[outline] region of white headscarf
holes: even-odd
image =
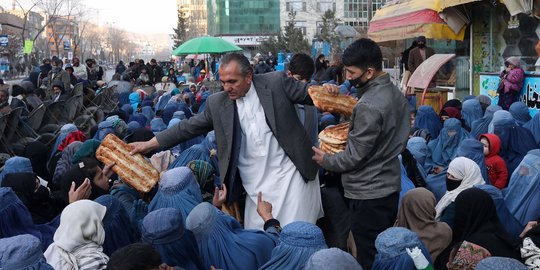
[[[106,207],[89,200],[81,200],[70,204],[63,210],[60,219],[60,224],[54,235],[54,241],[48,248],[44,254],[48,263],[52,265],[55,269],[79,269],[77,257],[77,254],[81,254],[80,250],[84,249],[84,254],[101,253],[101,247],[105,238],[105,232],[102,224],[102,220],[106,212]]]
[[[481,174],[480,168],[473,160],[463,157],[458,157],[450,162],[447,172],[458,179],[458,180],[462,180],[461,184],[455,189],[451,191],[447,191],[441,199],[436,206],[436,219],[438,219],[447,206],[451,204],[460,193],[464,190],[471,188],[476,185],[486,184]]]

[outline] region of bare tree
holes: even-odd
[[[50,43],[54,45],[55,52],[60,58],[60,55],[63,50],[60,50],[65,40],[65,36],[69,34],[69,37],[74,37],[77,31],[76,30],[77,27],[75,19],[79,17],[83,14],[84,9],[80,0],[49,0],[50,4],[54,6],[55,2],[62,1],[66,1],[66,6],[63,8],[61,13],[55,17],[48,20],[50,21],[49,25],[50,33],[48,33],[48,38]]]
[[[82,51],[81,47],[84,39],[86,43],[84,36],[87,31],[87,29],[93,26],[90,21],[91,21],[89,10],[85,6],[81,5],[77,7],[78,16],[75,17],[75,23],[76,27],[74,36],[73,37],[73,54],[74,56],[78,55],[78,50],[80,50],[82,56]]]
[[[85,41],[81,43],[81,58],[85,59],[86,58],[100,58],[100,53],[105,46],[103,35],[103,29],[91,24],[87,23],[84,30],[81,34],[80,39]]]
[[[34,42],[35,42],[51,23],[63,12],[69,0],[14,0],[15,4],[20,8],[24,22],[22,31],[21,36],[22,37],[21,42],[24,47],[24,40],[28,38]],[[29,28],[29,17],[32,12],[40,12],[45,14],[44,22],[41,26],[37,28],[35,33],[32,34]]]
[[[121,59],[121,55],[124,48],[127,42],[126,33],[125,31],[116,27],[109,27],[107,30],[107,34],[106,43],[111,51],[113,57],[109,61],[115,62]]]

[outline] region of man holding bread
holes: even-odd
[[[204,111],[158,134],[151,140],[146,142],[132,143],[132,153],[144,153],[160,147],[167,149],[193,137],[215,130],[218,151],[220,178],[227,188],[229,202],[240,201],[245,191],[245,228],[254,229],[263,229],[263,220],[256,214],[258,193],[262,192],[266,200],[272,203],[276,218],[284,225],[296,221],[314,222],[323,215],[317,174],[319,167],[312,159],[311,142],[297,114],[294,104],[313,104],[307,90],[307,85],[287,76],[282,72],[272,72],[254,76],[248,59],[244,55],[237,53],[231,53],[224,56],[218,71],[223,90],[208,97],[206,107]],[[339,93],[338,87],[326,87],[327,91],[333,94]]]
[[[401,180],[399,155],[405,147],[410,129],[410,114],[407,101],[399,89],[392,83],[388,74],[382,71],[382,54],[378,45],[370,39],[359,39],[353,43],[345,50],[342,58],[347,78],[358,91],[357,95],[359,99],[353,110],[346,147],[344,151],[333,154],[328,154],[317,148],[313,148],[315,154],[313,158],[317,163],[327,170],[340,173],[345,195],[349,205],[350,226],[357,248],[357,258],[364,269],[371,269],[376,252],[375,241],[377,235],[393,225],[396,219]]]

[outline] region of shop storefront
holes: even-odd
[[[533,1],[524,0],[484,1],[444,1],[444,6],[437,6],[438,1],[419,1],[411,0],[388,5],[379,10],[370,24],[369,36],[377,41],[404,40],[404,48],[409,47],[416,36],[423,35],[428,38],[427,46],[431,47],[439,54],[456,54],[456,58],[442,67],[437,74],[437,85],[454,87],[457,98],[462,98],[470,93],[476,95],[490,93],[496,97],[496,81],[500,72],[504,67],[504,59],[511,56],[519,56],[527,76],[527,82],[523,89],[523,95],[531,104],[535,103],[534,98],[540,94],[533,95],[540,82],[534,74],[540,74],[540,68],[535,65],[538,59],[535,48],[538,43],[540,32],[540,8],[533,5]],[[429,10],[435,10],[441,19],[433,16],[420,19],[422,13],[433,12]],[[454,28],[457,17],[461,28]],[[439,28],[445,31],[434,31]],[[484,83],[487,79],[491,83]],[[455,29],[461,29],[458,33]]]
[[[501,4],[494,6],[488,2],[482,2],[472,6],[473,21],[472,25],[473,35],[473,94],[482,94],[491,97],[494,103],[498,101],[497,90],[500,72],[504,69],[504,59],[513,56],[519,56],[526,75],[525,82],[521,94],[522,100],[528,104],[532,115],[534,115],[539,107],[537,104],[540,91],[536,86],[540,86],[540,72],[536,72],[538,57],[535,48],[539,41],[540,29],[540,20],[534,16],[521,13],[512,17],[508,8]]]

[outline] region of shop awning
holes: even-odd
[[[393,40],[399,40],[409,38],[413,38],[422,35],[434,39],[446,39],[463,40],[465,29],[464,25],[469,22],[461,16],[453,7],[470,2],[480,1],[478,0],[399,0],[390,2],[377,11],[370,23],[368,31],[368,36],[372,39],[378,42]]]
[[[426,89],[429,85],[432,79],[441,67],[456,56],[455,54],[435,54],[422,62],[411,76],[407,84],[408,87],[412,87],[422,89]]]

